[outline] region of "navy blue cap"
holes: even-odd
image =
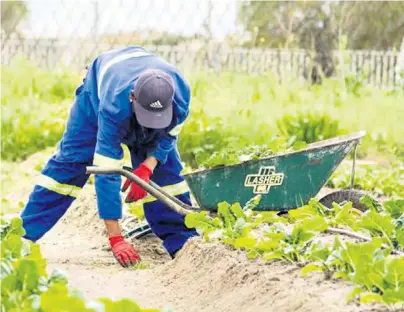
[[[172,105],[174,94],[174,80],[166,73],[157,69],[147,69],[141,73],[134,86],[134,111],[137,119],[140,125],[147,128],[158,129],[162,129],[168,127],[172,121],[173,111]]]

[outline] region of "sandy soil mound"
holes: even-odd
[[[249,261],[242,252],[237,252],[221,244],[207,244],[198,239],[193,239],[179,254],[177,259],[157,269],[156,272],[163,283],[172,289],[184,290],[184,299],[175,305],[178,311],[329,311],[366,311],[353,305],[346,305],[344,299],[352,288],[341,281],[325,281],[322,274],[317,274],[302,279],[299,267],[278,262],[268,264],[258,261]]]
[[[49,252],[49,261],[55,263],[61,263],[84,264],[101,266],[117,264],[110,251],[108,241],[103,221],[99,219],[96,202],[96,197],[93,185],[87,185],[82,191],[78,199],[76,199],[66,213],[55,227],[41,240],[44,252]],[[161,245],[161,241],[155,235],[149,235],[133,242],[137,250],[141,255],[146,265],[150,267],[163,263],[171,259]],[[49,251],[59,249],[57,254]]]

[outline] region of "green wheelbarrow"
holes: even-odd
[[[113,168],[87,167],[87,174],[119,174],[128,178],[142,187],[151,195],[159,199],[169,207],[180,214],[185,215],[190,212],[203,210],[216,211],[218,203],[222,201],[233,202],[240,202],[241,206],[258,194],[262,197],[255,211],[286,211],[300,207],[308,203],[310,199],[316,196],[332,174],[349,152],[354,151],[351,182],[351,189],[332,192],[319,200],[328,207],[333,202],[352,201],[360,210],[362,207],[359,200],[363,194],[352,189],[355,170],[356,148],[366,133],[362,131],[357,133],[316,142],[303,149],[256,160],[250,160],[234,165],[217,167],[184,175],[191,192],[199,207],[188,206],[166,192],[154,182],[146,183],[128,170],[128,168]],[[138,238],[150,232],[149,226],[145,223],[132,229],[124,228],[127,237],[133,236]]]

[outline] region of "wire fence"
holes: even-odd
[[[191,69],[195,71],[203,71],[210,70],[219,74],[224,71],[263,74],[267,72],[275,73],[280,79],[295,78],[307,78],[307,73],[313,64],[313,55],[310,51],[298,50],[263,49],[227,49],[220,46],[212,52],[203,47],[197,48],[162,45],[145,45],[146,48],[163,57],[171,63],[183,69]],[[73,70],[81,70],[97,55],[108,50],[120,47],[120,45],[104,44],[95,46],[91,43],[75,43],[71,42],[67,44],[58,40],[42,40],[27,39],[23,40],[9,40],[2,48],[2,64],[10,64],[13,58],[18,55],[23,56],[50,69],[60,66],[67,66]],[[364,81],[372,85],[388,87],[398,84],[397,66],[400,52],[385,51],[334,51],[334,59],[338,60],[342,56],[346,63],[346,73],[358,75],[364,75]]]
[[[282,80],[288,78],[313,78],[313,68],[319,68],[321,55],[311,50],[297,49],[274,49],[262,47],[246,47],[245,42],[251,41],[251,34],[237,24],[240,2],[228,0],[216,1],[201,0],[191,1],[184,0],[80,1],[54,0],[37,0],[28,2],[9,1],[22,4],[7,11],[2,9],[2,29],[1,42],[2,64],[10,64],[16,56],[21,55],[51,69],[61,66],[67,66],[72,70],[81,70],[97,55],[108,50],[129,45],[141,45],[162,56],[170,62],[184,70],[201,71],[213,71],[219,74],[225,71],[262,74],[268,72],[275,73]],[[400,51],[392,51],[331,50],[328,57],[334,74],[337,67],[353,75],[362,75],[367,83],[382,87],[396,86],[400,81],[400,72],[403,68],[404,46]],[[4,18],[9,21],[5,25]]]

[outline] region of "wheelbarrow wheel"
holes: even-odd
[[[130,216],[125,219],[122,223],[122,227],[123,233],[125,238],[132,239],[132,238],[137,239],[139,239],[149,234],[153,233],[149,225],[146,221],[142,221],[140,220],[135,216]]]
[[[338,204],[341,204],[345,202],[352,202],[354,208],[356,208],[362,211],[366,211],[368,209],[365,205],[360,202],[360,199],[366,194],[362,192],[357,190],[340,190],[329,194],[325,196],[320,199],[320,203],[329,208],[332,208],[332,203],[334,202]]]

